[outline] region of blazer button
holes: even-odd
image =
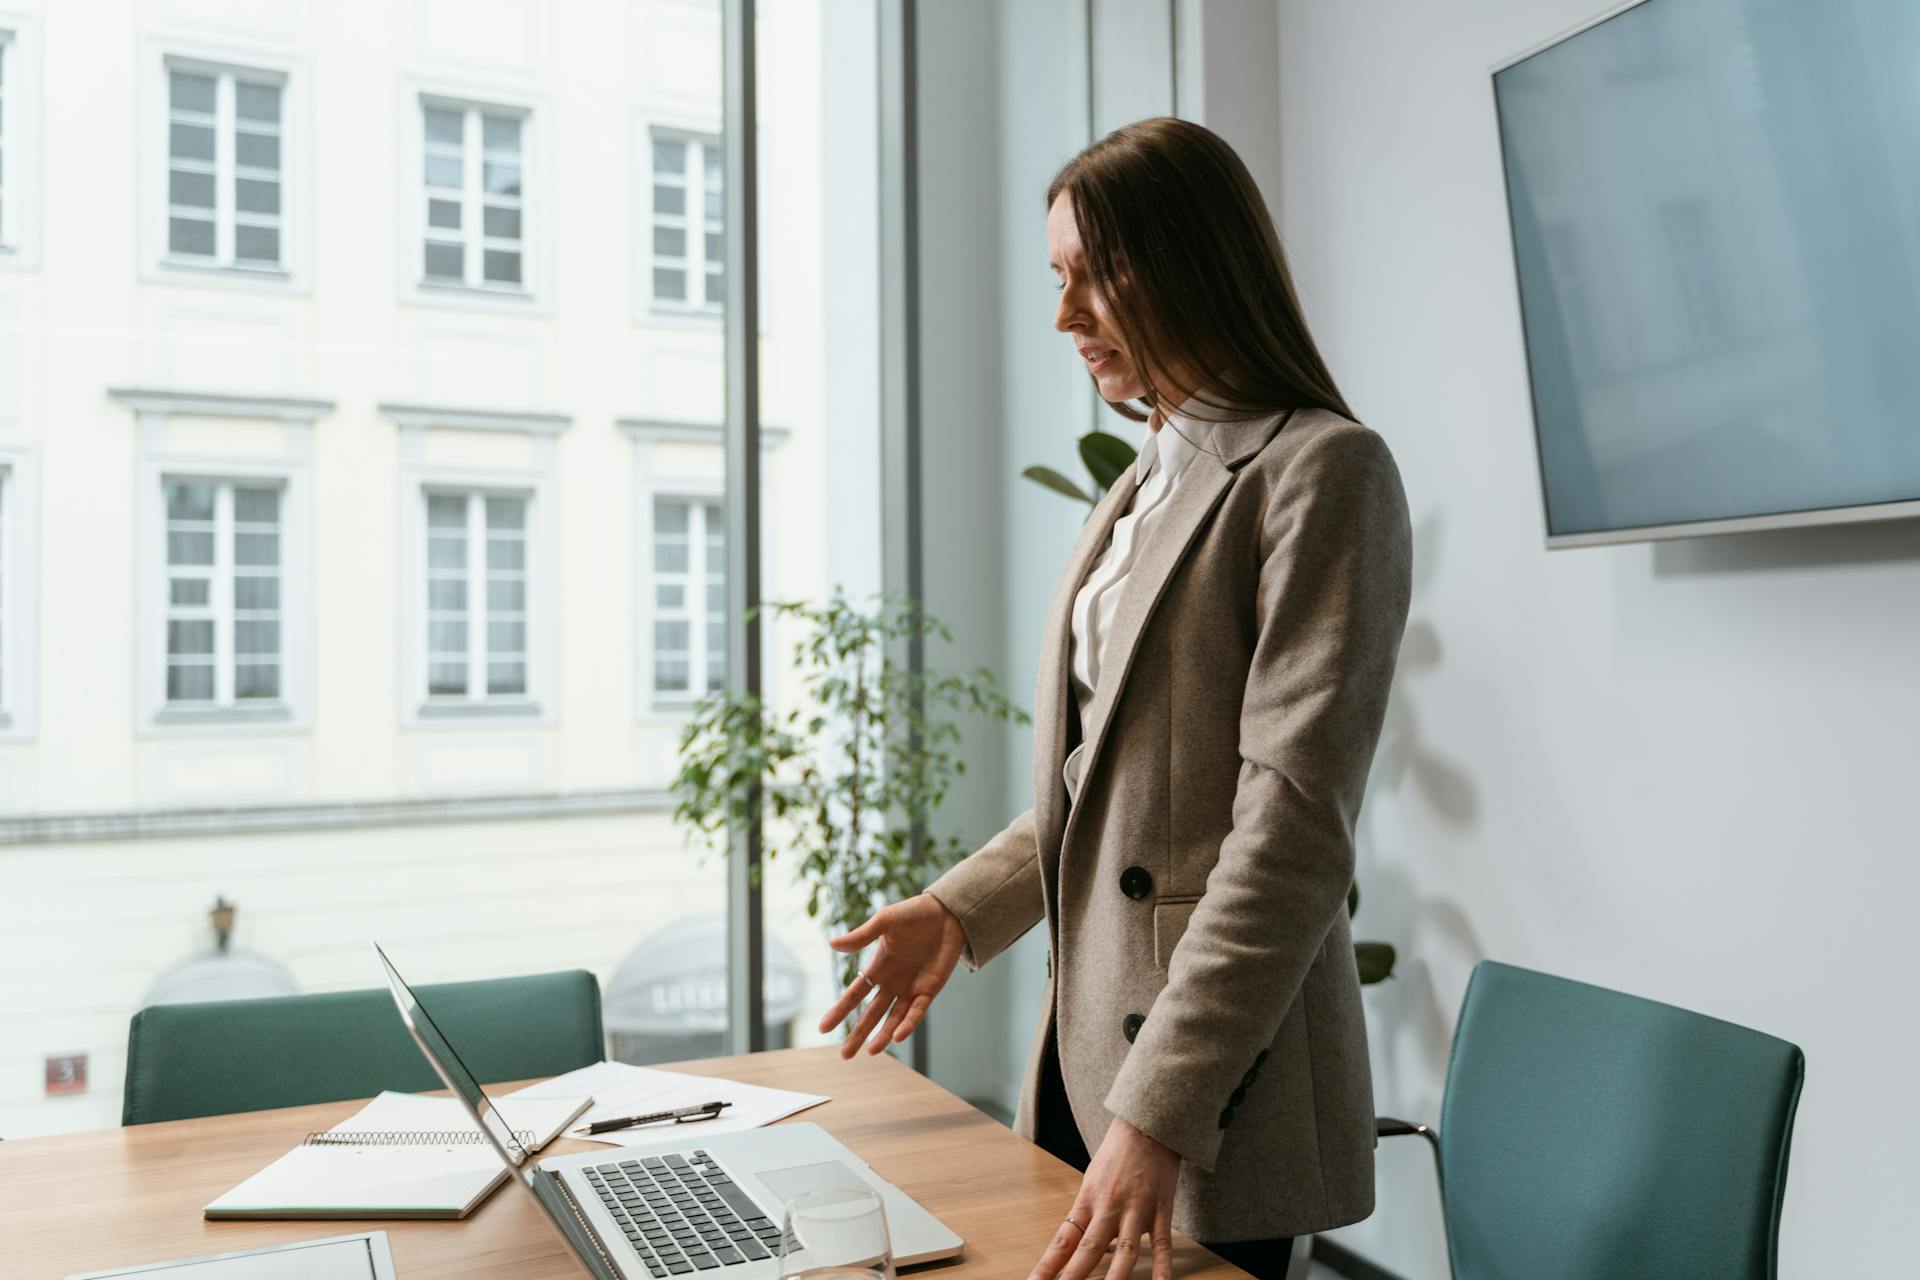
[[[1251,1069],[1244,1074],[1239,1086],[1240,1090],[1244,1090],[1248,1088],[1253,1084],[1257,1074],[1256,1070]]]
[[[1230,1108],[1237,1107],[1243,1103],[1245,1099],[1246,1091],[1244,1087],[1234,1089],[1228,1100]]]
[[[1218,1124],[1218,1128],[1225,1129],[1231,1123],[1234,1113],[1234,1108],[1228,1105],[1220,1114]]]
[[[1270,1049],[1264,1048],[1258,1052],[1254,1061],[1254,1069],[1257,1070],[1263,1065],[1270,1055]]]
[[[1123,1022],[1123,1033],[1126,1040],[1130,1043],[1134,1042],[1139,1031],[1144,1023],[1144,1016],[1134,1013],[1126,1016]]]
[[[1127,897],[1136,901],[1147,897],[1152,892],[1152,878],[1146,870],[1138,866],[1131,866],[1122,872],[1119,883],[1122,891]]]

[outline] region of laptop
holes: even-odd
[[[662,1277],[693,1276],[718,1280],[776,1280],[784,1202],[807,1191],[841,1188],[872,1190],[884,1204],[896,1267],[958,1256],[961,1238],[815,1123],[791,1122],[754,1130],[533,1160],[518,1142],[496,1108],[377,943],[375,947],[404,1024],[440,1078],[465,1107],[514,1180],[531,1194],[583,1267],[599,1280],[655,1280]]]

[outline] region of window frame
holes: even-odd
[[[714,265],[724,266],[724,254],[716,260],[706,254],[706,235],[717,233],[725,237],[724,205],[720,219],[709,219],[705,213],[708,190],[706,165],[694,160],[709,148],[719,155],[724,142],[718,135],[705,135],[683,128],[656,124],[649,127],[643,152],[645,171],[643,181],[645,227],[637,247],[645,259],[641,271],[651,310],[663,314],[720,319],[724,316],[724,282],[717,297],[710,295],[708,286]],[[685,162],[680,172],[680,184],[687,197],[681,216],[661,215],[654,207],[654,189],[661,172],[654,167],[654,148],[665,142],[683,149]],[[687,296],[678,300],[660,296],[654,276],[660,262],[655,243],[658,230],[679,230],[686,238],[686,251],[670,269],[680,270],[686,278]],[[692,298],[697,280],[699,300]]]
[[[500,85],[485,85],[412,75],[401,76],[396,107],[395,264],[397,297],[406,304],[542,315],[552,313],[552,111],[546,95]],[[424,268],[424,247],[428,238],[425,115],[427,107],[466,112],[464,155],[471,169],[478,171],[482,154],[471,145],[482,131],[475,113],[516,116],[521,121],[520,285],[474,284],[427,278]],[[484,252],[483,190],[463,214],[463,238],[468,216],[482,219],[469,246]],[[468,279],[479,278],[477,269],[467,272]]]
[[[724,328],[724,304],[712,309],[656,299],[653,287],[653,175],[652,146],[655,136],[676,137],[684,141],[707,142],[724,149],[723,123],[718,115],[654,106],[636,108],[631,117],[630,261],[633,323],[652,328],[679,329],[720,336]],[[726,221],[723,210],[721,233],[725,235]],[[722,149],[723,181],[725,161]]]
[[[719,514],[718,532],[725,538],[724,487],[669,482],[645,492],[645,505],[640,517],[643,588],[639,600],[641,621],[639,648],[643,651],[642,682],[651,708],[657,713],[685,713],[708,692],[710,611],[705,607],[705,591],[716,568],[708,561],[706,544],[711,533],[706,508],[713,507]],[[684,502],[689,509],[688,570],[679,576],[688,593],[688,603],[683,612],[689,624],[687,689],[665,690],[659,686],[654,622],[661,620],[657,590],[666,583],[657,567],[657,511],[661,502]],[[724,587],[725,577],[724,550],[717,574]],[[724,607],[721,624],[724,639]]]
[[[41,220],[41,64],[40,21],[38,15],[10,8],[0,8],[0,269],[29,270],[39,266]]]
[[[398,471],[399,548],[397,586],[399,720],[403,728],[443,727],[456,724],[549,725],[556,723],[560,696],[557,658],[559,589],[555,513],[557,491],[552,462],[553,436],[532,429],[535,463],[519,467],[478,467],[429,461],[425,437],[435,431],[429,422],[451,425],[457,414],[383,404],[381,411],[400,424],[402,461]],[[436,699],[429,694],[427,581],[427,493],[481,491],[526,498],[525,694],[519,697],[475,700]],[[485,429],[516,430],[499,424]]]
[[[197,285],[221,289],[303,294],[311,289],[313,135],[311,109],[311,79],[306,58],[275,51],[148,37],[143,43],[141,96],[143,108],[139,151],[141,276],[144,282]],[[218,158],[233,151],[235,83],[272,83],[280,89],[279,235],[280,259],[277,267],[244,264],[231,258],[235,212],[221,188],[231,189],[235,177],[230,159],[223,176]],[[175,254],[170,250],[171,76],[175,71],[218,78],[218,100],[225,108],[216,112],[216,246],[229,248],[225,258]]]
[[[243,456],[144,451],[139,469],[136,508],[137,621],[139,730],[143,735],[252,732],[303,732],[311,726],[312,650],[312,515],[309,468],[305,457],[277,455]],[[173,704],[167,698],[167,625],[171,611],[166,484],[180,480],[198,480],[233,487],[272,487],[280,489],[279,697],[273,700],[200,704]]]
[[[463,656],[468,691],[462,695],[436,694],[432,687],[432,669],[437,663],[431,633],[436,618],[430,601],[422,606],[426,633],[419,638],[425,667],[423,717],[524,714],[538,711],[533,698],[532,668],[535,656],[532,629],[535,598],[533,561],[533,493],[527,489],[497,486],[450,485],[424,481],[416,491],[422,507],[422,536],[430,542],[434,531],[430,510],[434,498],[457,498],[465,508],[462,529],[465,558],[459,577],[465,588],[466,605],[463,611],[467,637]],[[490,689],[490,667],[495,658],[488,633],[494,616],[489,597],[494,578],[488,554],[492,534],[486,505],[494,500],[513,500],[521,503],[521,564],[519,572],[524,594],[520,614],[523,645],[518,657],[522,670],[522,689],[517,693],[493,694]],[[427,553],[421,586],[429,595],[436,571]]]

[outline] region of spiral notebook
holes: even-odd
[[[208,1219],[251,1218],[319,1219],[464,1218],[507,1176],[499,1159],[455,1099],[385,1092],[333,1129],[309,1134],[299,1146],[204,1207]],[[531,1154],[553,1139],[592,1103],[588,1097],[502,1099],[498,1107],[523,1148]]]

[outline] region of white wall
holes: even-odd
[[[1381,1110],[1436,1120],[1454,1016],[1472,965],[1487,956],[1670,1001],[1797,1041],[1809,1055],[1781,1236],[1783,1275],[1881,1274],[1907,1247],[1906,1221],[1920,1181],[1910,1144],[1886,1122],[1909,1097],[1920,1032],[1910,980],[1909,907],[1920,887],[1911,801],[1920,710],[1912,637],[1920,630],[1920,522],[1545,553],[1489,76],[1492,64],[1596,13],[1591,0],[1476,0],[1439,6],[1399,0],[1359,6],[1280,0],[1281,225],[1315,333],[1355,410],[1391,441],[1406,481],[1416,529],[1416,589],[1397,690],[1364,816],[1360,934],[1393,940],[1404,956],[1399,980],[1367,994]],[[1425,1150],[1391,1143],[1381,1148],[1380,1210],[1342,1241],[1414,1278],[1446,1274]]]

